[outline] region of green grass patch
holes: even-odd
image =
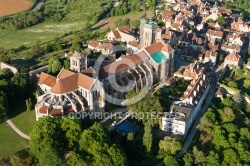
[[[21,137],[5,122],[0,124],[0,132],[1,130],[0,139],[0,158],[8,157],[8,156],[13,154],[16,153],[16,152],[28,147],[29,145],[29,141]]]
[[[42,44],[43,43],[50,41],[56,38],[56,37],[60,37],[67,33],[78,31],[83,29],[86,22],[82,21],[73,21],[75,22],[69,21],[63,21],[58,23],[54,22],[47,22],[36,25],[29,28],[22,29],[20,30],[0,29],[0,36],[1,40],[0,41],[0,46],[5,47],[3,48],[9,49],[18,47],[22,45],[29,46],[31,46],[35,44],[37,40],[40,40]]]
[[[26,105],[24,100],[23,102],[21,102],[11,106],[10,109],[11,112],[10,112],[8,116],[18,129],[22,131],[24,133],[28,135],[32,130],[36,122],[35,113],[35,111],[34,110],[30,111],[26,111]]]

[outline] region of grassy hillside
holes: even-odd
[[[55,37],[59,37],[63,35],[72,31],[73,32],[77,30],[81,30],[85,25],[85,22],[81,21],[73,21],[75,22],[69,21],[61,21],[63,22],[58,22],[54,23],[50,22],[47,22],[33,26],[32,27],[19,30],[4,29],[0,29],[0,46],[6,48],[6,49],[15,48],[21,46],[21,45],[30,46],[34,45],[38,39],[43,43],[49,41],[53,40]]]
[[[106,11],[110,8],[111,4],[111,1],[109,0],[70,0],[66,7],[66,17],[65,19],[75,20],[78,19],[86,19],[90,21],[90,20],[96,22],[102,15],[106,13]]]

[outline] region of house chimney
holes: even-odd
[[[195,89],[193,92],[194,97],[196,97],[197,93]]]
[[[190,97],[189,100],[190,104],[194,103],[193,102],[193,97]]]
[[[202,87],[203,83],[203,80],[200,80],[200,84]]]
[[[204,75],[203,73],[203,79],[205,82],[206,77],[205,73]]]

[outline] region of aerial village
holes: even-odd
[[[235,14],[229,9],[218,6],[217,1],[213,4],[209,4],[207,1],[195,0],[185,2],[181,0],[168,0],[166,3],[173,6],[161,12],[156,10],[157,19],[153,20],[150,18],[140,20],[140,26],[136,28],[132,28],[128,26],[117,27],[106,34],[105,41],[90,40],[82,51],[68,52],[64,56],[70,58],[70,70],[62,69],[57,76],[50,75],[46,72],[48,68],[46,66],[30,72],[30,74],[37,82],[37,86],[39,93],[35,107],[36,120],[48,116],[54,117],[72,114],[80,112],[104,112],[116,105],[123,107],[126,102],[126,95],[129,91],[134,89],[139,90],[146,88],[150,88],[150,93],[156,93],[160,89],[167,93],[178,86],[178,80],[182,79],[187,82],[187,86],[182,91],[178,89],[176,95],[171,95],[171,103],[163,109],[169,113],[162,117],[159,130],[167,134],[178,135],[182,137],[188,137],[188,133],[196,119],[201,118],[209,105],[213,96],[220,97],[222,101],[226,96],[234,94],[230,89],[218,83],[228,69],[240,69],[245,68],[250,69],[250,62],[247,63],[246,52],[249,44],[250,26],[250,22],[244,22],[240,14]],[[136,132],[136,127],[129,131],[125,128],[119,127],[131,114],[126,109],[120,119],[111,119],[107,125],[108,129],[121,129],[123,134],[127,134],[132,131]],[[14,67],[2,62],[0,65],[0,69],[9,68],[14,74],[19,71]],[[100,54],[102,58],[92,59],[84,54],[91,51]],[[116,52],[121,51],[126,52],[118,58],[116,58]],[[247,102],[250,102],[249,95],[243,96]],[[164,26],[159,26],[157,22],[164,22]],[[121,42],[126,44],[120,46]],[[132,128],[128,124],[127,128]]]

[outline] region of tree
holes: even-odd
[[[220,162],[220,158],[218,154],[213,151],[210,151],[208,156],[207,159],[207,165],[212,166],[220,166],[221,165]]]
[[[81,48],[82,47],[80,43],[76,42],[78,43],[73,43],[71,47],[70,46],[70,51],[74,52],[75,51],[79,51]]]
[[[64,65],[63,65],[65,69],[69,70],[70,68],[70,60],[69,59],[65,59],[63,62]]]
[[[62,67],[61,63],[58,59],[54,61],[52,65],[52,73],[58,73],[62,68]]]
[[[160,140],[159,145],[159,153],[157,154],[162,155],[163,153],[163,155],[167,154],[168,155],[174,155],[180,150],[181,150],[182,147],[180,142],[175,138],[172,138],[167,136],[163,139],[165,140]]]
[[[216,21],[221,25],[223,26],[226,25],[227,22],[226,21],[224,17],[223,16],[219,16]]]
[[[40,55],[42,53],[42,49],[37,45],[32,46],[29,50],[29,53],[35,56],[38,55]]]
[[[179,166],[178,161],[172,156],[168,156],[170,155],[166,156],[165,156],[163,161],[166,166]]]
[[[120,18],[116,20],[115,23],[116,27],[124,26],[123,25],[123,20]]]
[[[203,164],[206,162],[206,158],[203,152],[198,150],[196,146],[193,147],[194,162],[196,165]]]
[[[232,120],[235,119],[236,116],[235,115],[232,109],[233,108],[228,107],[224,107],[224,110],[223,108],[224,113],[227,117],[228,118]]]
[[[163,109],[159,100],[159,98],[153,95],[149,94],[147,94],[147,90],[145,89],[143,89],[139,91],[133,90],[131,91],[126,94],[126,101],[128,101],[127,110],[128,109],[130,113],[135,113],[134,115],[136,116],[140,114],[140,117],[136,117],[141,121],[145,121],[144,122],[152,118],[146,113],[150,112],[152,114],[150,115],[156,114],[160,112],[162,112]],[[136,101],[138,100],[141,99],[141,101],[140,102]],[[136,103],[130,103],[129,101],[134,102]],[[146,96],[143,98],[141,97]],[[144,116],[143,114],[144,112]]]
[[[158,21],[158,26],[161,27],[165,27],[165,22],[164,22],[161,20]]]
[[[187,152],[184,156],[183,161],[184,159],[185,166],[192,166],[194,161],[192,154],[188,153]]]
[[[87,163],[83,161],[83,157],[78,154],[74,152],[68,159],[66,163],[67,166],[87,166]]]
[[[61,156],[57,150],[56,150],[51,146],[45,146],[40,152],[37,157],[38,157],[39,165],[42,166],[46,166],[44,165],[51,166],[61,166],[63,164],[62,155]]]
[[[32,130],[32,131],[30,134],[30,151],[31,155],[36,157],[38,158],[42,158],[40,155],[41,151],[44,149],[48,148],[47,150],[51,148],[49,147],[53,147],[53,151],[62,151],[61,148],[61,146],[63,142],[62,131],[60,128],[60,126],[59,119],[57,119],[49,117],[45,117],[40,119],[39,120],[36,124]],[[45,149],[44,154],[46,151]]]
[[[92,161],[90,165],[98,165],[102,166],[109,165],[125,165],[127,161],[126,156],[123,151],[122,149],[115,145],[112,145],[108,136],[107,132],[103,129],[101,125],[97,123],[96,123],[88,129],[84,130],[79,141],[80,149],[81,151],[86,153],[90,156],[91,160]]]
[[[138,20],[131,20],[129,25],[134,28],[136,28],[140,26],[140,21]]]
[[[6,55],[1,55],[0,53],[0,61],[3,62],[8,62],[6,63],[10,62],[11,59],[10,56]]]
[[[62,45],[58,42],[57,41],[54,45],[53,49],[56,50],[62,50]]]
[[[215,21],[214,20],[210,18],[210,19],[207,20],[207,22],[211,23],[215,23]]]
[[[30,97],[29,99],[27,99],[25,100],[26,104],[26,107],[27,111],[31,111],[32,109],[32,102]]]
[[[245,79],[244,81],[244,85],[247,89],[250,85],[250,80],[249,79]]]
[[[69,117],[63,116],[62,118],[61,116],[59,123],[60,121],[60,125],[61,129],[65,136],[65,140],[67,140],[68,146],[71,147],[75,147],[77,145],[80,138],[81,128],[79,121],[75,119],[70,119]]]
[[[26,98],[32,95],[33,91],[35,88],[34,84],[30,77],[26,72],[26,74],[20,73],[11,78],[10,82],[12,90],[10,94],[11,95],[10,99],[13,101],[23,99],[21,98]]]
[[[225,98],[223,101],[222,99],[222,103],[224,106],[231,107],[232,107],[233,103],[232,99],[229,97]]]
[[[0,122],[2,122],[6,115],[8,110],[8,107],[7,98],[4,92],[2,91],[0,91]]]
[[[237,83],[233,81],[229,81],[227,85],[230,87],[237,88]]]
[[[144,131],[143,140],[143,144],[146,148],[147,152],[150,153],[151,151],[153,138],[152,135],[152,127],[149,121],[145,123]]]
[[[130,141],[132,141],[134,138],[134,134],[133,133],[129,133],[127,136],[127,140]]]
[[[123,25],[129,25],[130,21],[130,19],[129,18],[125,18],[123,22]]]
[[[4,68],[0,70],[0,79],[5,79],[9,80],[10,78],[14,76],[14,73],[8,68]]]
[[[230,148],[231,149],[227,149],[223,151],[223,158],[222,165],[240,165],[239,159],[237,153],[234,151],[236,150],[234,150]]]
[[[61,63],[58,58],[53,57],[49,59],[48,68],[48,73],[52,73],[55,74],[60,71],[62,67]]]

